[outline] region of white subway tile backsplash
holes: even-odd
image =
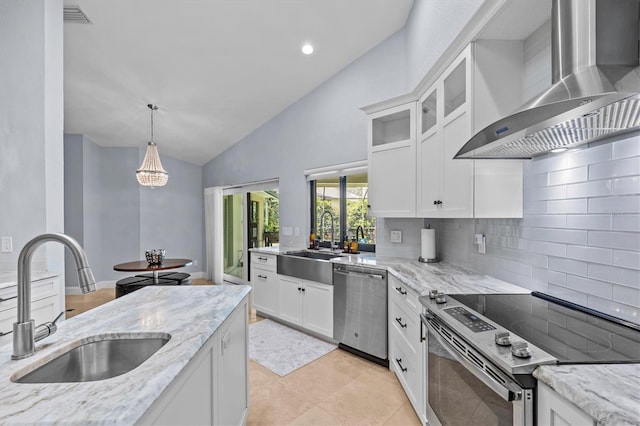
[[[626,139],[617,141],[611,143],[612,147],[612,158],[617,159],[630,157],[635,156],[640,156],[640,135],[636,134]]]
[[[546,201],[547,205],[546,213],[551,214],[583,213],[588,213],[588,199],[572,199],[570,200],[552,200]]]
[[[543,227],[548,228],[567,228],[567,217],[563,215],[528,215],[523,218],[521,222],[522,226],[532,227],[539,228]]]
[[[583,305],[586,306],[597,311],[604,312],[616,317],[636,323],[640,323],[639,310],[637,307],[628,305],[620,302],[616,302],[604,299],[594,296],[588,296],[587,303]],[[625,338],[618,339],[614,337],[614,347],[619,345],[624,343],[615,341],[617,340],[622,340]],[[633,346],[637,347],[637,343]]]
[[[639,175],[640,173],[640,159],[636,157],[615,160],[603,163],[595,164],[589,166],[589,179],[592,180],[620,177]]]
[[[589,199],[588,207],[589,213],[620,214],[640,213],[640,196],[636,195],[632,195],[630,196],[604,197],[598,198],[593,198]]]
[[[602,215],[591,214],[587,215],[566,215],[566,227],[570,229],[599,230],[611,230],[613,226],[613,217],[610,215]]]
[[[587,262],[575,260],[564,258],[553,257],[549,257],[548,261],[548,265],[549,269],[560,272],[565,272],[569,274],[572,274],[586,277],[588,269],[587,266]]]
[[[532,201],[553,200],[563,199],[567,198],[567,186],[559,186],[549,187],[529,188],[524,191],[524,199],[528,201]]]
[[[572,259],[611,265],[613,261],[613,250],[604,248],[573,245],[568,245],[566,251],[566,257]]]
[[[610,283],[572,275],[567,275],[566,287],[584,293],[608,299],[612,298],[613,285]]]
[[[640,290],[624,286],[613,285],[612,292],[613,290],[612,300],[618,302],[628,305],[636,306],[640,306]]]
[[[550,284],[548,286],[548,294],[583,306],[587,306],[587,294],[563,287]]]
[[[629,214],[623,215],[617,214],[619,215],[612,215],[613,225],[613,230],[618,231],[640,232],[640,214]]]
[[[616,316],[622,316],[639,324],[640,295],[640,136],[636,135],[628,138],[595,144],[576,151],[538,157],[524,164],[524,217],[520,219],[446,219],[432,220],[437,231],[438,254],[443,259],[527,288],[544,292]],[[473,233],[483,233],[487,238],[487,255],[478,254],[473,241]],[[537,76],[539,70],[533,70],[528,77]]]
[[[634,177],[619,178],[613,180],[613,192],[620,195],[633,194],[640,194],[640,176],[632,176]],[[640,204],[640,200],[638,203]]]
[[[613,255],[613,265],[632,269],[640,270],[640,252],[636,251],[630,251],[614,250]]]
[[[640,236],[633,233],[618,232],[598,231],[588,231],[588,245],[596,247],[605,247],[626,250],[631,250],[640,251]]]
[[[544,241],[531,241],[530,246],[530,252],[535,253],[558,257],[566,257],[567,244],[565,244],[548,242]]]
[[[604,196],[608,196],[613,194],[613,184],[611,180],[600,180],[568,185],[566,187],[566,198],[580,198]]]
[[[611,144],[604,144],[594,147],[584,148],[579,150],[567,152],[566,154],[567,160],[567,166],[568,168],[600,163],[611,160],[612,156],[612,149]]]
[[[587,181],[588,174],[588,170],[587,166],[584,166],[571,169],[561,170],[548,173],[548,178],[547,182],[549,186],[557,185],[574,183]]]
[[[596,264],[588,264],[588,277],[603,281],[605,281],[631,287],[633,288],[640,289],[640,271],[612,266]]]

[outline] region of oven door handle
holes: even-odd
[[[455,360],[461,364],[470,372],[483,383],[491,389],[503,399],[508,402],[519,400],[522,398],[522,392],[518,391],[514,392],[498,382],[485,371],[480,369],[458,353],[449,342],[445,341],[428,321],[424,314],[421,314],[421,321],[425,324],[427,328],[439,342]],[[429,313],[429,319],[434,319]]]

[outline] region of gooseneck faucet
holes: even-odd
[[[329,215],[331,222],[331,233],[330,248],[334,248],[335,233],[334,222],[334,218],[333,214],[328,210],[325,210],[321,215],[320,219],[321,223],[321,229],[323,233],[324,231],[324,217],[325,215]]]
[[[35,353],[35,342],[55,333],[57,328],[55,324],[56,320],[52,323],[46,323],[36,329],[34,321],[31,317],[31,259],[36,249],[45,242],[54,241],[61,243],[69,249],[72,254],[78,269],[80,288],[83,294],[96,290],[95,280],[87,261],[85,252],[76,240],[64,234],[56,233],[50,233],[37,236],[25,244],[18,257],[17,274],[17,321],[13,325],[13,353],[11,358],[15,360],[29,357]]]

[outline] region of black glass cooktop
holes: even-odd
[[[557,358],[560,363],[619,363],[640,362],[640,326],[540,293],[535,292],[530,294],[481,294],[449,295],[454,299],[527,341],[541,348]]]

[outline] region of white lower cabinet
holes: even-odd
[[[596,421],[590,416],[564,397],[560,395],[544,383],[538,381],[537,390],[537,424],[541,426],[595,426]]]
[[[246,424],[248,409],[248,306],[246,298],[231,314],[204,346],[191,360],[179,375],[160,396],[138,422],[139,424],[183,425],[190,424],[229,425]]]
[[[425,395],[426,379],[424,357],[424,344],[421,338],[420,315],[421,309],[417,294],[394,277],[389,275],[388,296],[388,305],[389,321],[388,325],[389,343],[389,362],[390,368],[397,376],[418,417],[422,424],[426,424],[425,403]]]
[[[277,294],[278,300],[278,311],[275,317],[328,337],[333,337],[333,286],[292,277],[279,275],[279,286]]]
[[[64,291],[61,285],[61,280],[57,277],[45,279],[32,282],[31,291],[31,317],[34,321],[36,326],[55,319],[64,309]],[[17,321],[17,287],[13,286],[0,290],[0,336],[3,336],[12,331],[13,327],[13,323]]]
[[[277,311],[277,296],[278,278],[276,270],[276,256],[253,252],[251,255],[251,266],[250,281],[253,288],[252,295],[252,302],[255,309],[266,314],[275,315]]]

